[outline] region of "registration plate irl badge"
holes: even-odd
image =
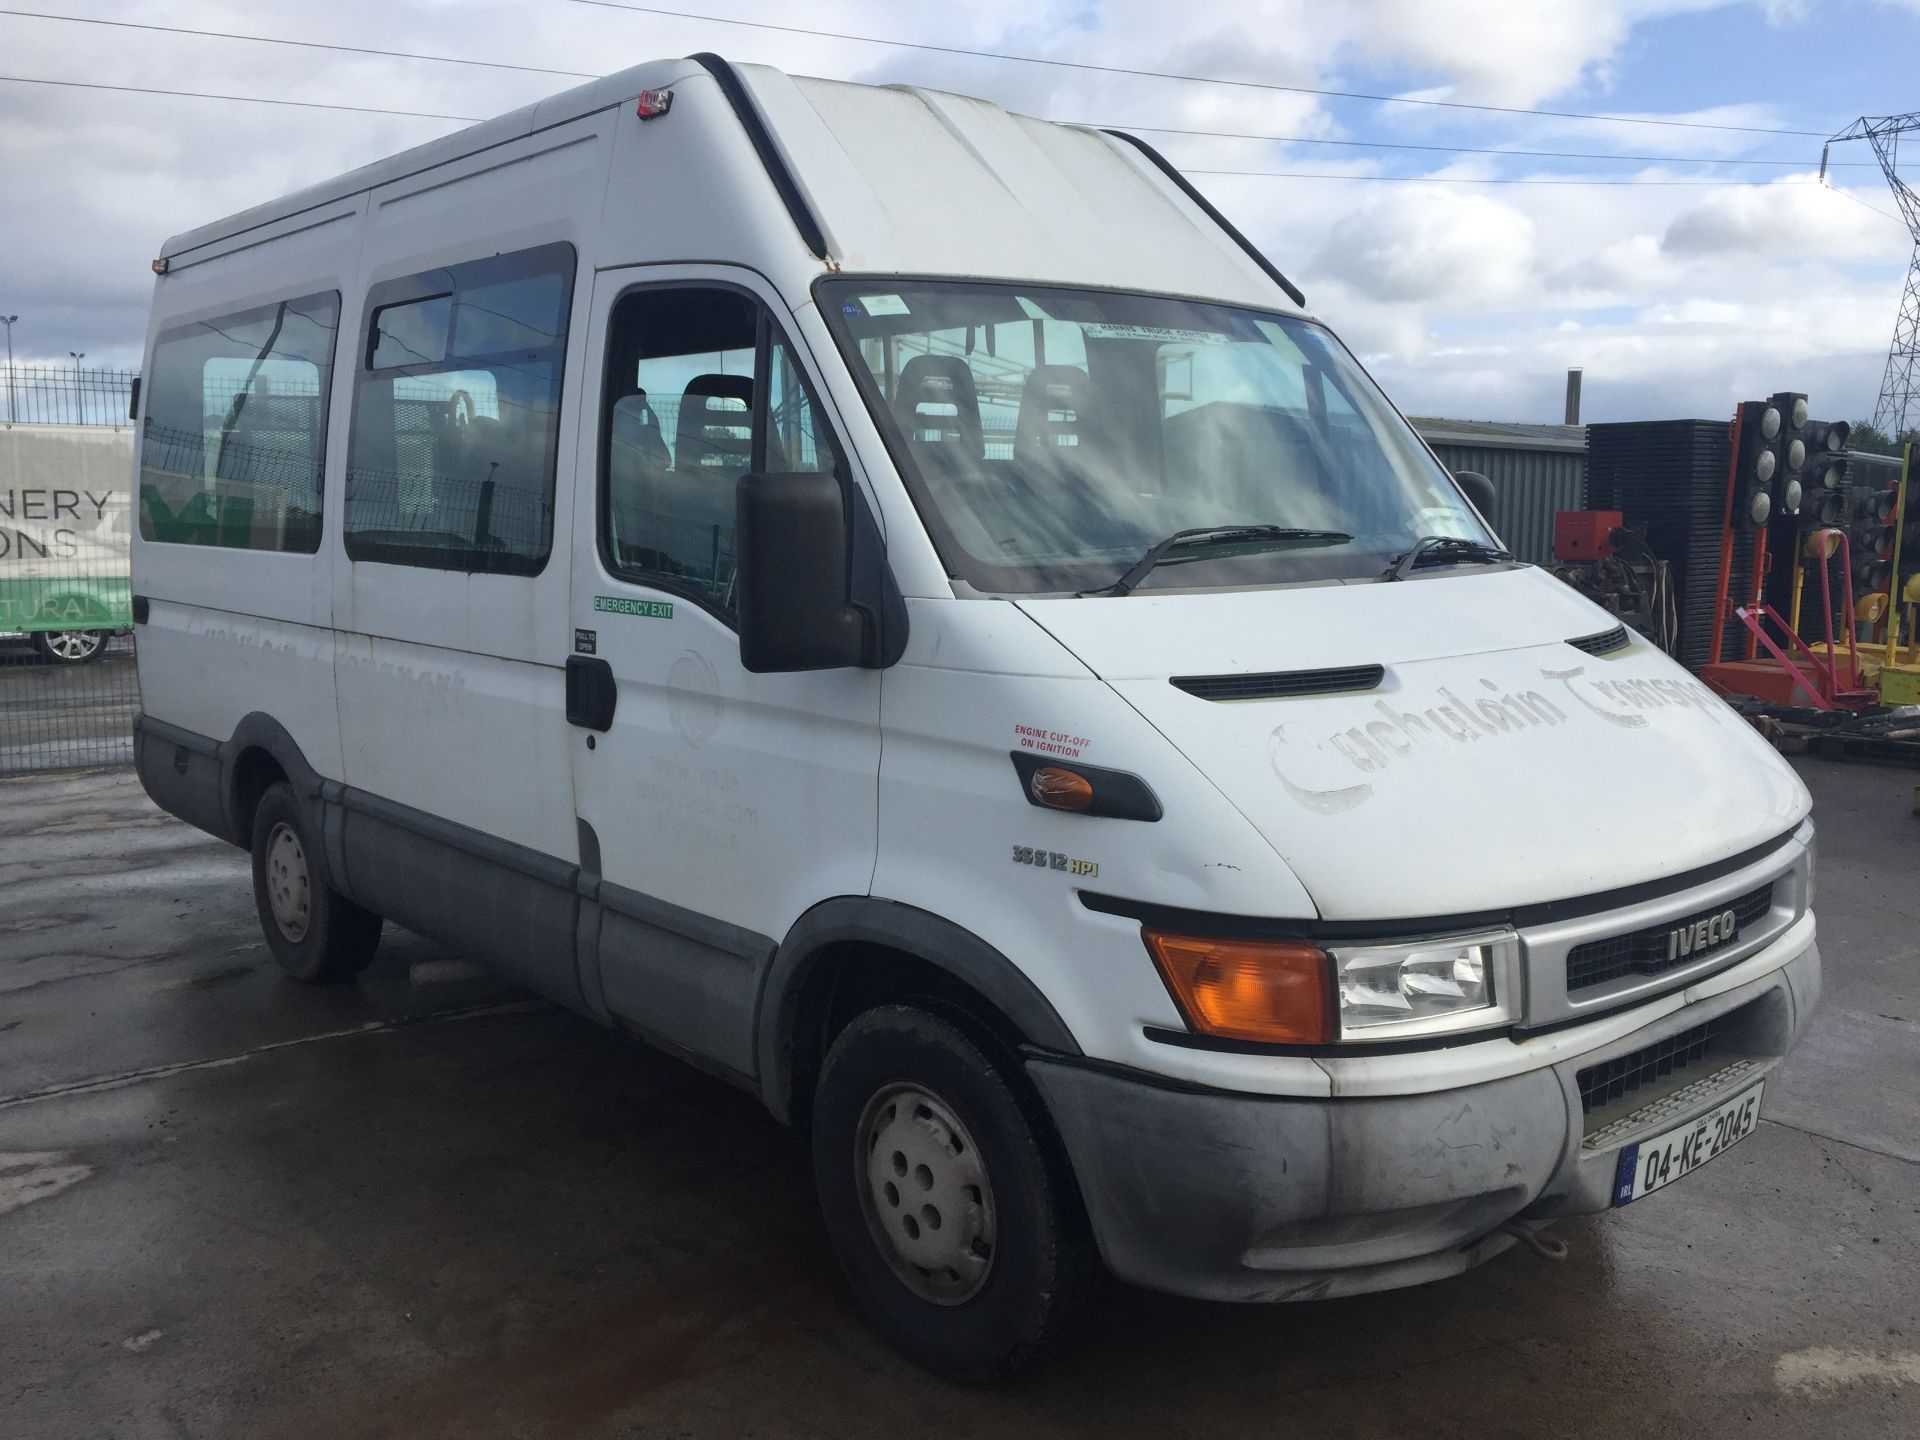
[[[1619,1156],[1614,1199],[1615,1206],[1626,1204],[1687,1175],[1753,1132],[1758,1122],[1763,1083],[1756,1083],[1695,1120],[1624,1148]]]

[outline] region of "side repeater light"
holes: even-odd
[[[670,110],[673,99],[673,91],[669,89],[648,89],[640,92],[637,99],[636,113],[640,119],[647,120],[666,115]]]
[[[1010,757],[1029,805],[1065,813],[1154,822],[1162,818],[1163,810],[1153,791],[1139,777],[1125,772],[1073,764],[1056,763],[1034,752],[1012,751]]]
[[[1092,782],[1074,770],[1053,766],[1044,766],[1035,770],[1028,781],[1029,799],[1040,806],[1072,812],[1084,811],[1092,806],[1095,798]]]

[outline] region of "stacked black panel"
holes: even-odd
[[[1713,626],[1722,606],[1717,591],[1721,539],[1726,528],[1730,430],[1727,421],[1677,420],[1588,425],[1587,508],[1621,511],[1627,527],[1643,531],[1652,550],[1672,566],[1679,614],[1679,636],[1675,658],[1696,671],[1711,658]],[[1742,600],[1751,584],[1752,536],[1737,534],[1729,588]],[[1724,658],[1744,657],[1744,631],[1735,622],[1728,627]]]

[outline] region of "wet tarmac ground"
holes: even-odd
[[[803,1151],[748,1096],[492,980],[446,950],[391,928],[380,958],[356,986],[316,991],[281,980],[258,937],[243,855],[157,814],[125,770],[0,781],[0,1437],[192,1437],[959,1436],[1920,1436],[1920,819],[1911,814],[1915,772],[1804,761],[1821,825],[1818,905],[1827,994],[1809,1039],[1767,1090],[1764,1122],[1751,1138],[1685,1181],[1619,1212],[1557,1226],[1572,1253],[1557,1265],[1518,1249],[1466,1276],[1410,1292],[1271,1309],[1202,1305],[1112,1286],[1085,1341],[1054,1368],[995,1392],[961,1389],[919,1373],[867,1332],[844,1293],[813,1210]]]

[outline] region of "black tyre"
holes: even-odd
[[[379,943],[383,920],[330,888],[323,848],[311,833],[288,784],[281,782],[268,787],[256,810],[252,836],[253,883],[257,909],[269,949],[287,976],[308,983],[325,983],[351,978],[371,963]]]
[[[105,654],[110,637],[108,632],[91,630],[37,631],[31,637],[32,646],[46,663],[61,665],[78,665],[90,663],[99,659]]]
[[[822,1066],[811,1116],[814,1175],[831,1240],[859,1304],[887,1340],[930,1371],[974,1384],[999,1380],[1048,1356],[1069,1337],[1086,1308],[1101,1272],[1068,1165],[1037,1100],[1022,1092],[988,1050],[946,1020],[909,1006],[889,1005],[864,1012],[837,1035]]]

